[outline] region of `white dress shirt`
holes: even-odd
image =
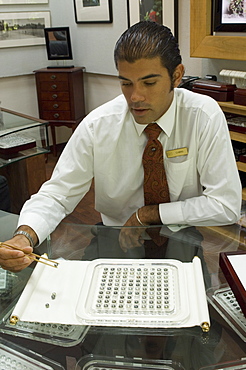
[[[136,123],[129,110],[124,95],[120,96],[96,109],[86,116],[77,128],[67,144],[60,157],[50,180],[43,184],[39,192],[26,202],[21,212],[19,225],[28,225],[35,230],[41,242],[51,233],[64,217],[70,214],[89,189],[93,178],[95,182],[95,209],[101,213],[103,224],[110,226],[123,225],[136,210],[144,205],[142,156],[147,140],[144,130],[145,126]],[[159,138],[163,146],[165,167],[169,186],[171,203],[160,204],[159,209],[162,223],[166,225],[197,226],[207,226],[229,224],[236,222],[240,216],[241,198],[241,185],[225,117],[216,101],[209,97],[191,92],[180,88],[175,88],[173,101],[169,109],[157,122],[164,129]],[[184,148],[180,152],[174,150]],[[178,155],[183,154],[187,149],[188,154]]]

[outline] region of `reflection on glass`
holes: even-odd
[[[53,31],[55,32],[49,31],[51,32],[48,32],[49,41],[49,45],[50,51],[52,57],[58,56],[62,57],[60,56],[68,57],[69,55],[69,53],[67,41],[66,31]]]

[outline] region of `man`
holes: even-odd
[[[39,192],[25,204],[21,213],[17,233],[8,243],[21,247],[26,253],[33,250],[27,245],[34,245],[43,241],[55,228],[65,216],[71,212],[89,189],[93,178],[95,182],[95,207],[101,213],[103,224],[110,226],[133,226],[157,224],[187,226],[201,226],[230,224],[236,222],[239,218],[241,202],[241,186],[225,118],[216,101],[208,97],[179,88],[184,71],[178,46],[169,29],[154,22],[143,21],[133,26],[123,33],[115,47],[115,61],[123,94],[91,112],[78,127],[69,141],[60,158],[51,179],[42,186]],[[163,147],[164,161],[171,202],[158,204],[145,205],[143,186],[144,175],[142,156],[148,139],[144,131],[145,127],[154,121],[163,129],[158,138]],[[0,248],[0,265],[13,271],[21,270],[30,264],[30,259],[20,251]]]

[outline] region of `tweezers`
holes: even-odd
[[[38,255],[34,253],[25,253],[22,249],[15,246],[13,246],[3,242],[0,242],[0,247],[4,247],[12,248],[12,249],[21,251],[27,255],[29,257],[35,261],[38,262],[42,263],[49,266],[57,268],[59,264],[60,263],[51,260],[42,256]]]

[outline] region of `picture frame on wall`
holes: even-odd
[[[48,4],[49,0],[1,0],[0,2],[0,6],[3,5],[11,5],[24,4],[28,5],[29,4]]]
[[[50,27],[50,11],[43,11],[41,12],[14,12],[12,13],[8,12],[0,13],[0,48],[7,48],[14,47],[27,46],[40,45],[45,44],[44,28]]]
[[[112,10],[112,0],[74,0],[75,19],[76,23],[112,23],[113,19]]]
[[[144,20],[150,20],[166,26],[170,28],[177,40],[178,38],[178,0],[127,0],[128,23],[128,27],[129,27],[138,22]]]
[[[246,2],[245,0],[213,0],[213,23],[212,21],[213,26],[212,33],[220,32],[246,32]]]

